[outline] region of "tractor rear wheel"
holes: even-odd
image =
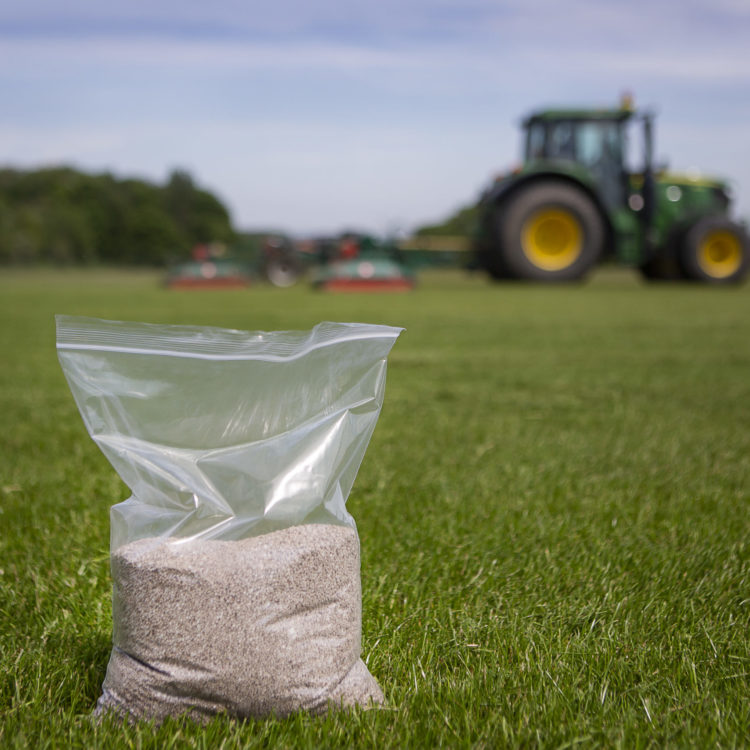
[[[690,279],[715,284],[728,284],[740,282],[747,274],[750,263],[750,243],[746,232],[742,226],[723,217],[707,217],[697,221],[685,234],[680,251],[680,264],[685,275]]]
[[[572,281],[583,278],[596,263],[602,252],[605,234],[604,222],[596,206],[583,191],[573,186],[554,181],[546,181],[532,184],[511,195],[498,215],[497,233],[500,241],[499,254],[502,265],[512,277],[540,281]]]

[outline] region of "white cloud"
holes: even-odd
[[[178,68],[186,66],[221,72],[238,68],[267,70],[280,69],[338,68],[348,70],[374,67],[391,69],[403,66],[426,66],[432,63],[416,53],[402,52],[357,46],[348,43],[324,44],[317,42],[290,42],[285,43],[158,39],[148,36],[135,35],[124,39],[95,37],[82,40],[64,39],[42,40],[5,40],[0,43],[0,59],[5,63],[45,65],[53,66],[102,64],[111,65],[131,65],[141,69],[153,66]]]
[[[5,104],[0,136],[0,162],[28,165],[58,161],[163,179],[172,167],[188,167],[199,181],[224,196],[241,226],[274,224],[302,231],[353,224],[382,229],[396,221],[412,224],[435,219],[474,198],[489,174],[517,159],[517,121],[527,108],[550,104],[613,105],[625,87],[641,102],[658,105],[664,116],[663,151],[687,167],[695,162],[750,184],[750,154],[715,123],[746,122],[750,100],[750,64],[747,2],[684,2],[677,9],[670,0],[601,3],[595,0],[382,0],[378,3],[288,0],[263,5],[244,0],[127,2],[29,0],[0,6],[0,94]]]
[[[132,73],[155,67],[174,70],[194,69],[206,75],[258,71],[341,71],[353,74],[372,72],[420,75],[429,78],[446,75],[452,80],[463,79],[471,87],[470,75],[484,75],[496,80],[522,76],[525,71],[539,71],[552,77],[564,74],[594,78],[626,74],[667,81],[678,80],[744,82],[750,84],[750,59],[745,36],[725,38],[720,46],[699,41],[697,29],[688,37],[671,38],[666,35],[654,45],[652,36],[630,31],[624,23],[616,38],[603,34],[622,13],[620,8],[617,13],[592,12],[585,30],[573,28],[556,10],[536,32],[530,34],[531,19],[523,15],[498,24],[496,43],[486,38],[468,46],[454,40],[422,40],[418,46],[384,43],[380,39],[357,43],[346,39],[323,41],[312,39],[248,40],[203,38],[175,38],[135,32],[126,36],[94,34],[82,39],[63,36],[48,38],[0,38],[0,61],[22,74],[96,65],[129,67]],[[578,0],[578,6],[589,4]]]
[[[21,127],[0,124],[0,141],[3,145],[0,157],[2,162],[22,161],[39,165],[61,163],[71,160],[93,160],[97,158],[107,159],[109,155],[123,147],[127,140],[127,133],[110,129],[95,129],[77,126],[65,128],[59,128],[53,124],[43,125],[39,124]],[[16,158],[8,159],[13,154]]]

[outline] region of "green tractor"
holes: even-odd
[[[626,100],[619,109],[577,110],[546,110],[534,113],[524,120],[525,150],[523,165],[511,174],[500,177],[483,195],[479,207],[479,230],[475,245],[476,263],[496,279],[521,279],[556,282],[582,279],[608,253],[624,264],[637,267],[648,280],[686,279],[716,284],[741,282],[750,267],[750,245],[745,227],[729,218],[730,196],[726,181],[672,174],[653,167],[653,114],[633,110]],[[631,165],[635,139],[642,141],[642,163]]]

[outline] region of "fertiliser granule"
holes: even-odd
[[[97,708],[100,715],[110,710],[129,718],[157,719],[186,714],[201,719],[223,712],[239,718],[287,715],[300,709],[319,714],[332,704],[365,706],[383,702],[382,692],[360,657],[361,609],[359,542],[354,528],[328,524],[298,525],[239,541],[209,540],[143,539],[123,545],[112,554],[114,645]]]

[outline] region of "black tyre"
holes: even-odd
[[[687,278],[707,283],[718,284],[739,283],[747,274],[750,263],[750,243],[744,227],[724,217],[707,217],[697,221],[685,234],[679,253],[680,266]]]
[[[497,268],[516,278],[540,281],[571,281],[583,278],[594,266],[602,253],[605,235],[604,222],[595,204],[581,189],[559,182],[544,181],[530,185],[511,195],[498,217],[497,235],[499,239]]]

